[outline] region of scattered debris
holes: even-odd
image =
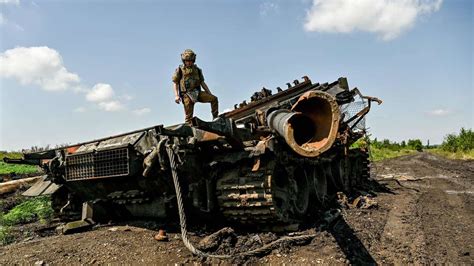
[[[352,207],[355,208],[368,209],[373,207],[377,207],[378,205],[377,201],[368,196],[358,196],[352,203]]]
[[[127,225],[128,226],[114,227],[108,229],[108,230],[113,232],[118,231],[124,231],[122,232],[128,231],[132,231],[132,229]]]
[[[378,205],[378,204],[373,198],[368,195],[363,195],[356,197],[351,203],[350,201],[346,195],[342,192],[337,192],[337,200],[340,206],[344,208],[356,208],[367,209],[375,207],[379,206]]]
[[[405,173],[400,173],[396,174],[380,174],[379,177],[381,177],[384,179],[386,179],[391,180],[391,179],[399,181],[416,181],[420,180],[420,178],[416,178]]]
[[[0,184],[0,195],[11,193],[19,189],[24,186],[29,186],[39,181],[42,177],[43,176],[35,176],[37,177],[33,177],[15,180],[4,182]]]
[[[86,231],[92,228],[94,224],[89,222],[90,221],[79,220],[77,221],[70,222],[62,226],[58,227],[58,229],[57,230],[63,234],[71,234]]]
[[[445,190],[445,193],[452,195],[455,194],[474,194],[474,191],[470,190],[463,191],[451,190]]]
[[[236,235],[233,229],[229,227],[225,227],[214,233],[204,238],[199,242],[198,247],[200,250],[207,251],[214,250],[218,248],[221,243],[225,240],[230,240],[230,242],[235,242],[236,238]]]
[[[340,206],[345,208],[349,208],[349,201],[346,195],[342,192],[337,192],[337,201]]]

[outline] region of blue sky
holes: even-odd
[[[197,53],[197,61],[212,92],[219,97],[221,112],[246,98],[263,86],[273,89],[306,74],[315,82],[331,82],[342,76],[348,77],[350,87],[358,87],[363,94],[380,97],[384,105],[374,107],[366,121],[374,137],[396,140],[417,138],[439,144],[446,134],[456,132],[462,127],[474,128],[473,90],[473,3],[467,0],[416,0],[400,1],[376,0],[230,1],[49,1],[0,0],[0,150],[14,150],[49,144],[74,143],[158,124],[175,124],[183,121],[183,107],[174,103],[171,75],[180,62],[180,52],[189,47]],[[197,104],[194,113],[204,119],[211,119],[209,104]]]

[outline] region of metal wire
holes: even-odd
[[[274,249],[282,243],[292,243],[302,241],[308,241],[316,237],[316,234],[312,234],[296,236],[287,236],[283,237],[256,249],[231,255],[210,254],[202,251],[193,246],[193,245],[189,240],[187,236],[187,226],[182,197],[177,171],[177,165],[175,161],[175,154],[171,145],[167,143],[166,147],[167,153],[170,161],[170,165],[174,184],[175,188],[179,214],[180,220],[181,235],[184,245],[194,254],[198,256],[205,257],[224,259],[229,259],[237,257],[244,257],[255,256],[268,253]]]
[[[358,113],[366,107],[368,103],[361,98],[360,98],[356,100],[356,101],[345,104],[341,106],[341,111],[344,115],[344,121],[346,121],[357,114]],[[353,129],[361,130],[365,129],[366,125],[365,124],[365,117],[359,121],[355,120],[349,123],[349,126],[352,127],[357,122],[357,123]]]

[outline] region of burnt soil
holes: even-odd
[[[283,244],[266,255],[241,259],[224,260],[200,258],[191,254],[183,244],[177,231],[168,233],[170,241],[160,243],[153,238],[160,226],[156,224],[136,223],[116,225],[99,226],[90,231],[69,235],[57,235],[51,227],[37,224],[25,225],[15,228],[28,237],[18,238],[17,242],[0,248],[0,264],[57,264],[72,263],[77,264],[102,263],[155,263],[164,264],[187,263],[294,263],[300,264],[315,263],[375,263],[418,263],[428,264],[437,263],[474,264],[474,225],[474,161],[450,160],[428,153],[417,154],[378,162],[372,169],[372,177],[376,180],[366,192],[376,194],[377,207],[367,209],[355,208],[342,208],[342,217],[325,230],[319,231],[310,228],[296,233],[316,233],[316,237],[311,241],[300,245]],[[214,252],[221,253],[245,251],[276,239],[286,234],[234,232],[236,233],[221,240]],[[196,243],[209,233],[190,233],[191,242]]]

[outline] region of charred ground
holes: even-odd
[[[474,161],[449,160],[429,153],[416,153],[418,154],[377,162],[372,170],[372,176],[377,182],[372,189],[379,207],[370,209],[348,208],[342,209],[342,217],[325,230],[318,232],[316,238],[304,245],[283,245],[265,256],[242,259],[237,258],[232,261],[237,263],[254,262],[290,263],[365,263],[369,262],[386,263],[459,263],[472,264],[474,260],[473,254],[474,216],[473,196],[474,192]],[[127,225],[111,225],[98,227],[91,231],[72,235],[57,235],[52,226],[33,224],[24,225],[14,228],[18,238],[17,242],[0,248],[0,264],[25,263],[31,264],[38,262],[57,264],[62,263],[151,263],[224,262],[216,259],[206,259],[193,256],[183,245],[177,230],[169,232],[170,242],[158,242],[152,238],[162,225],[154,223],[132,222]],[[271,233],[252,233],[238,231],[221,239],[214,251],[218,253],[232,253],[247,250],[275,240],[281,235]],[[213,230],[209,228],[205,231],[196,231],[191,236],[191,240],[196,243]],[[299,233],[314,233],[315,229],[310,228]]]

